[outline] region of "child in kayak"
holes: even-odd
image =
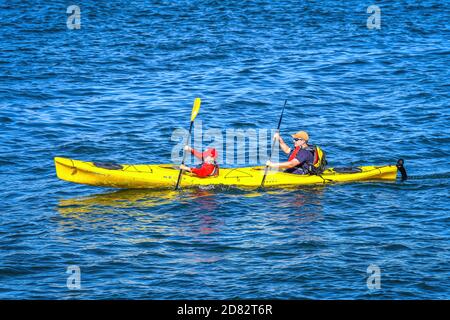
[[[215,148],[205,150],[203,153],[196,150],[188,146],[185,146],[185,151],[190,152],[197,158],[202,160],[202,164],[196,167],[191,168],[184,165],[180,165],[180,169],[190,172],[201,178],[213,176],[217,176],[219,173],[219,167],[216,161],[217,156],[217,152]]]

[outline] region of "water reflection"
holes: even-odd
[[[220,223],[211,213],[217,211],[218,205],[215,192],[210,190],[196,189],[179,192],[164,190],[159,191],[149,190],[122,190],[82,197],[59,200],[57,210],[63,219],[58,219],[61,227],[69,228],[79,226],[84,223],[84,227],[88,226],[93,227],[110,227],[119,232],[130,231],[131,224],[136,231],[154,231],[158,228],[164,228],[169,232],[168,236],[172,235],[177,229],[175,221],[178,221],[178,227],[188,226],[190,221],[200,221],[199,234],[210,234],[218,231],[217,227]],[[187,215],[190,220],[186,220]]]
[[[276,195],[276,202],[272,204],[273,210],[273,214],[266,218],[272,220],[270,224],[275,226],[280,233],[289,234],[292,243],[305,245],[320,246],[326,242],[323,236],[324,232],[320,228],[318,222],[324,219],[323,208],[323,199],[326,192],[327,186],[323,185],[309,186],[291,188],[286,188],[269,192],[270,195]]]
[[[291,188],[285,188],[285,189],[268,192],[268,194],[275,195],[284,195],[284,197],[279,197],[280,201],[278,203],[277,208],[283,208],[290,209],[295,216],[299,218],[313,214],[319,217],[322,213],[323,207],[322,203],[325,191],[326,191],[327,185],[319,185],[315,186],[310,186]]]
[[[120,190],[114,192],[98,194],[80,198],[60,199],[58,206],[58,212],[63,216],[75,218],[80,218],[80,214],[87,213],[115,213],[112,209],[135,208],[148,208],[167,204],[173,201],[179,193],[174,191],[160,191],[138,190]]]
[[[245,190],[223,190],[193,189],[180,191],[160,190],[121,190],[82,197],[63,199],[59,200],[57,210],[62,217],[89,222],[99,222],[103,219],[108,222],[111,215],[124,215],[130,218],[150,223],[159,221],[163,219],[175,219],[179,216],[194,215],[200,218],[204,225],[202,232],[211,233],[210,223],[217,220],[215,214],[221,211],[221,206],[227,203],[232,198],[239,199],[235,209],[239,210],[241,198],[243,208],[246,204],[259,205],[269,210],[264,211],[276,213],[278,211],[289,212],[283,209],[289,209],[293,216],[297,217],[300,222],[308,222],[315,219],[310,216],[320,217],[322,210],[322,199],[326,186],[309,186],[304,188],[298,188],[271,189],[265,191]],[[253,200],[251,198],[263,198]]]
[[[236,189],[216,190],[194,189],[180,191],[156,190],[122,190],[89,196],[59,200],[57,210],[60,215],[57,219],[61,236],[71,238],[73,230],[84,231],[83,235],[89,242],[97,240],[92,238],[101,234],[103,241],[127,243],[130,250],[139,250],[150,254],[168,258],[180,263],[210,263],[225,259],[236,250],[240,251],[258,247],[270,251],[271,246],[288,246],[298,244],[314,247],[322,245],[324,241],[316,223],[323,218],[322,207],[324,187],[309,187],[305,188],[275,189],[261,191]],[[80,234],[74,236],[79,240]]]

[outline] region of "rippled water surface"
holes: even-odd
[[[119,298],[142,299],[188,299],[263,298],[298,299],[450,299],[449,128],[449,8],[443,1],[421,1],[377,2],[381,9],[381,29],[369,30],[366,25],[368,1],[236,1],[188,0],[182,1],[81,1],[81,30],[69,30],[66,25],[68,1],[0,1],[0,161],[2,178],[0,228],[0,298],[50,299]],[[411,180],[391,183],[372,182],[258,191],[229,188],[170,191],[118,191],[72,184],[56,179],[52,158],[58,155],[84,160],[108,160],[131,163],[168,163],[175,141],[170,140],[174,129],[187,127],[193,99],[198,96],[203,100],[200,116],[204,129],[269,129],[275,127],[284,98],[289,100],[281,131],[283,136],[301,129],[308,131],[313,141],[326,149],[330,166],[390,164],[403,157]],[[73,264],[81,268],[81,290],[68,290],[66,269]],[[381,289],[369,289],[367,269],[372,264],[381,269]]]

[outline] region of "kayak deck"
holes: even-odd
[[[96,186],[129,189],[169,189],[175,187],[180,169],[172,164],[156,164],[152,165],[142,164],[107,165],[70,159],[68,158],[55,157],[54,159],[57,176],[63,180],[76,183]],[[356,167],[351,170],[342,170],[331,168],[324,171],[322,175],[299,175],[270,170],[265,181],[265,187],[273,187],[317,184],[371,180],[395,180],[397,176],[397,165],[387,165],[385,166],[366,166]],[[264,172],[264,165],[255,167],[233,168],[220,168],[219,176],[204,178],[199,178],[190,173],[185,172],[180,183],[181,187],[187,187],[217,185],[252,187],[260,187]]]

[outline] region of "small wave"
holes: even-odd
[[[389,245],[384,245],[382,248],[386,250],[393,251],[411,250],[411,248],[405,245],[401,244],[387,244]]]
[[[10,118],[5,116],[1,116],[3,117],[0,117],[0,123],[11,123],[14,121]]]
[[[408,180],[421,180],[440,179],[449,179],[450,177],[450,172],[446,172],[444,173],[435,173],[431,174],[419,175],[408,176]]]

